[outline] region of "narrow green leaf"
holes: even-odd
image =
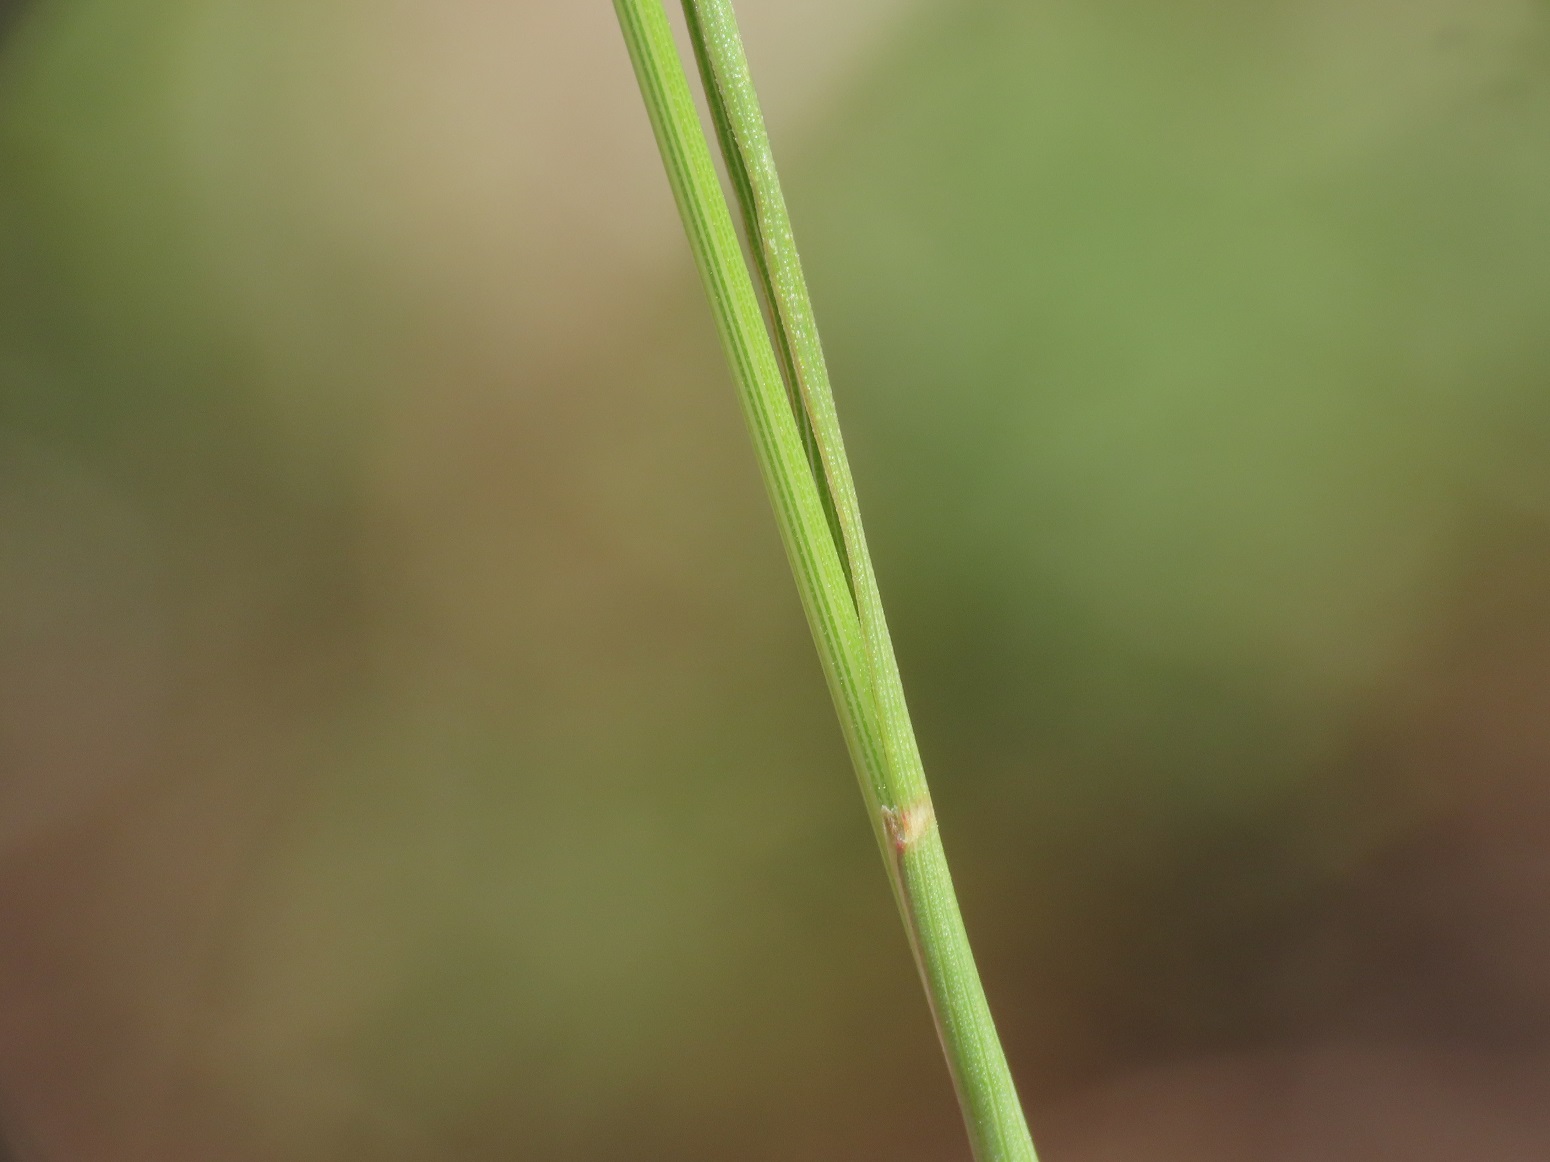
[[[784,318],[776,306],[776,289],[767,257],[767,246],[762,236],[754,187],[747,166],[743,163],[725,103],[716,81],[695,4],[685,3],[683,9],[716,134],[739,207],[774,334],[774,344],[806,452],[817,483],[824,510],[854,594],[854,586],[847,549],[834,500],[822,462],[817,438],[803,403],[794,354]]]
[[[873,731],[869,683],[854,602],[771,342],[661,0],[614,0],[669,180],[733,375],[797,585],[880,838],[884,836],[881,811],[885,789],[881,741]]]

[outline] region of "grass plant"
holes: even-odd
[[[615,5],[669,178],[736,382],[769,495],[937,1028],[978,1162],[1036,1162],[1031,1140],[975,965],[951,881],[867,545],[814,316],[762,115],[729,0],[684,0],[684,10],[717,139],[747,236],[745,255],[661,0],[615,0]]]

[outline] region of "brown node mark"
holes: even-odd
[[[888,835],[897,854],[902,855],[927,834],[935,822],[934,810],[928,797],[923,797],[906,806],[896,808],[887,806],[880,808]]]

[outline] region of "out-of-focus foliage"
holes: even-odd
[[[607,5],[366,4],[356,0],[33,0],[0,49],[0,913],[0,1093],[48,1157],[193,1159],[944,1158],[961,1149],[952,1103]],[[1550,738],[1550,9],[1528,0],[996,0],[912,7],[747,3],[749,51],[778,112],[815,69],[850,75],[803,124],[774,124],[914,708],[989,987],[1052,1158],[1236,1158],[1267,1139],[1297,1157],[1538,1157],[1550,1136],[1541,1113],[1512,1104],[1519,1068],[1547,1046],[1543,769]],[[1487,1097],[1460,1098],[1458,1045],[1491,1062]],[[1301,1077],[1298,1099],[1256,1107],[1241,1078]],[[1385,1094],[1342,1122],[1321,1101]],[[810,28],[764,56],[760,29]]]
[[[1469,560],[1471,527],[1499,511],[1539,520],[1550,500],[1544,457],[1550,432],[1550,236],[1542,211],[1550,192],[1550,29],[1543,6],[1429,4],[1401,14],[1360,5],[1195,3],[1172,9],[1137,3],[984,5],[936,22],[828,148],[809,188],[811,262],[829,295],[832,338],[885,502],[880,506],[906,633],[934,658],[922,675],[961,692],[943,729],[1051,759],[1045,781],[1057,794],[1140,796],[1164,826],[1265,806],[1331,760],[1356,714],[1412,675]],[[956,624],[951,608],[971,609],[975,626]]]

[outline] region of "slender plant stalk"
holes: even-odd
[[[1034,1150],[978,976],[952,886],[866,542],[816,326],[767,135],[729,0],[682,0],[719,143],[744,222],[754,266],[771,315],[767,325],[661,0],[615,0],[615,5],[676,199],[739,391],[769,494],[930,1004],[977,1159],[981,1162],[1036,1162]]]

